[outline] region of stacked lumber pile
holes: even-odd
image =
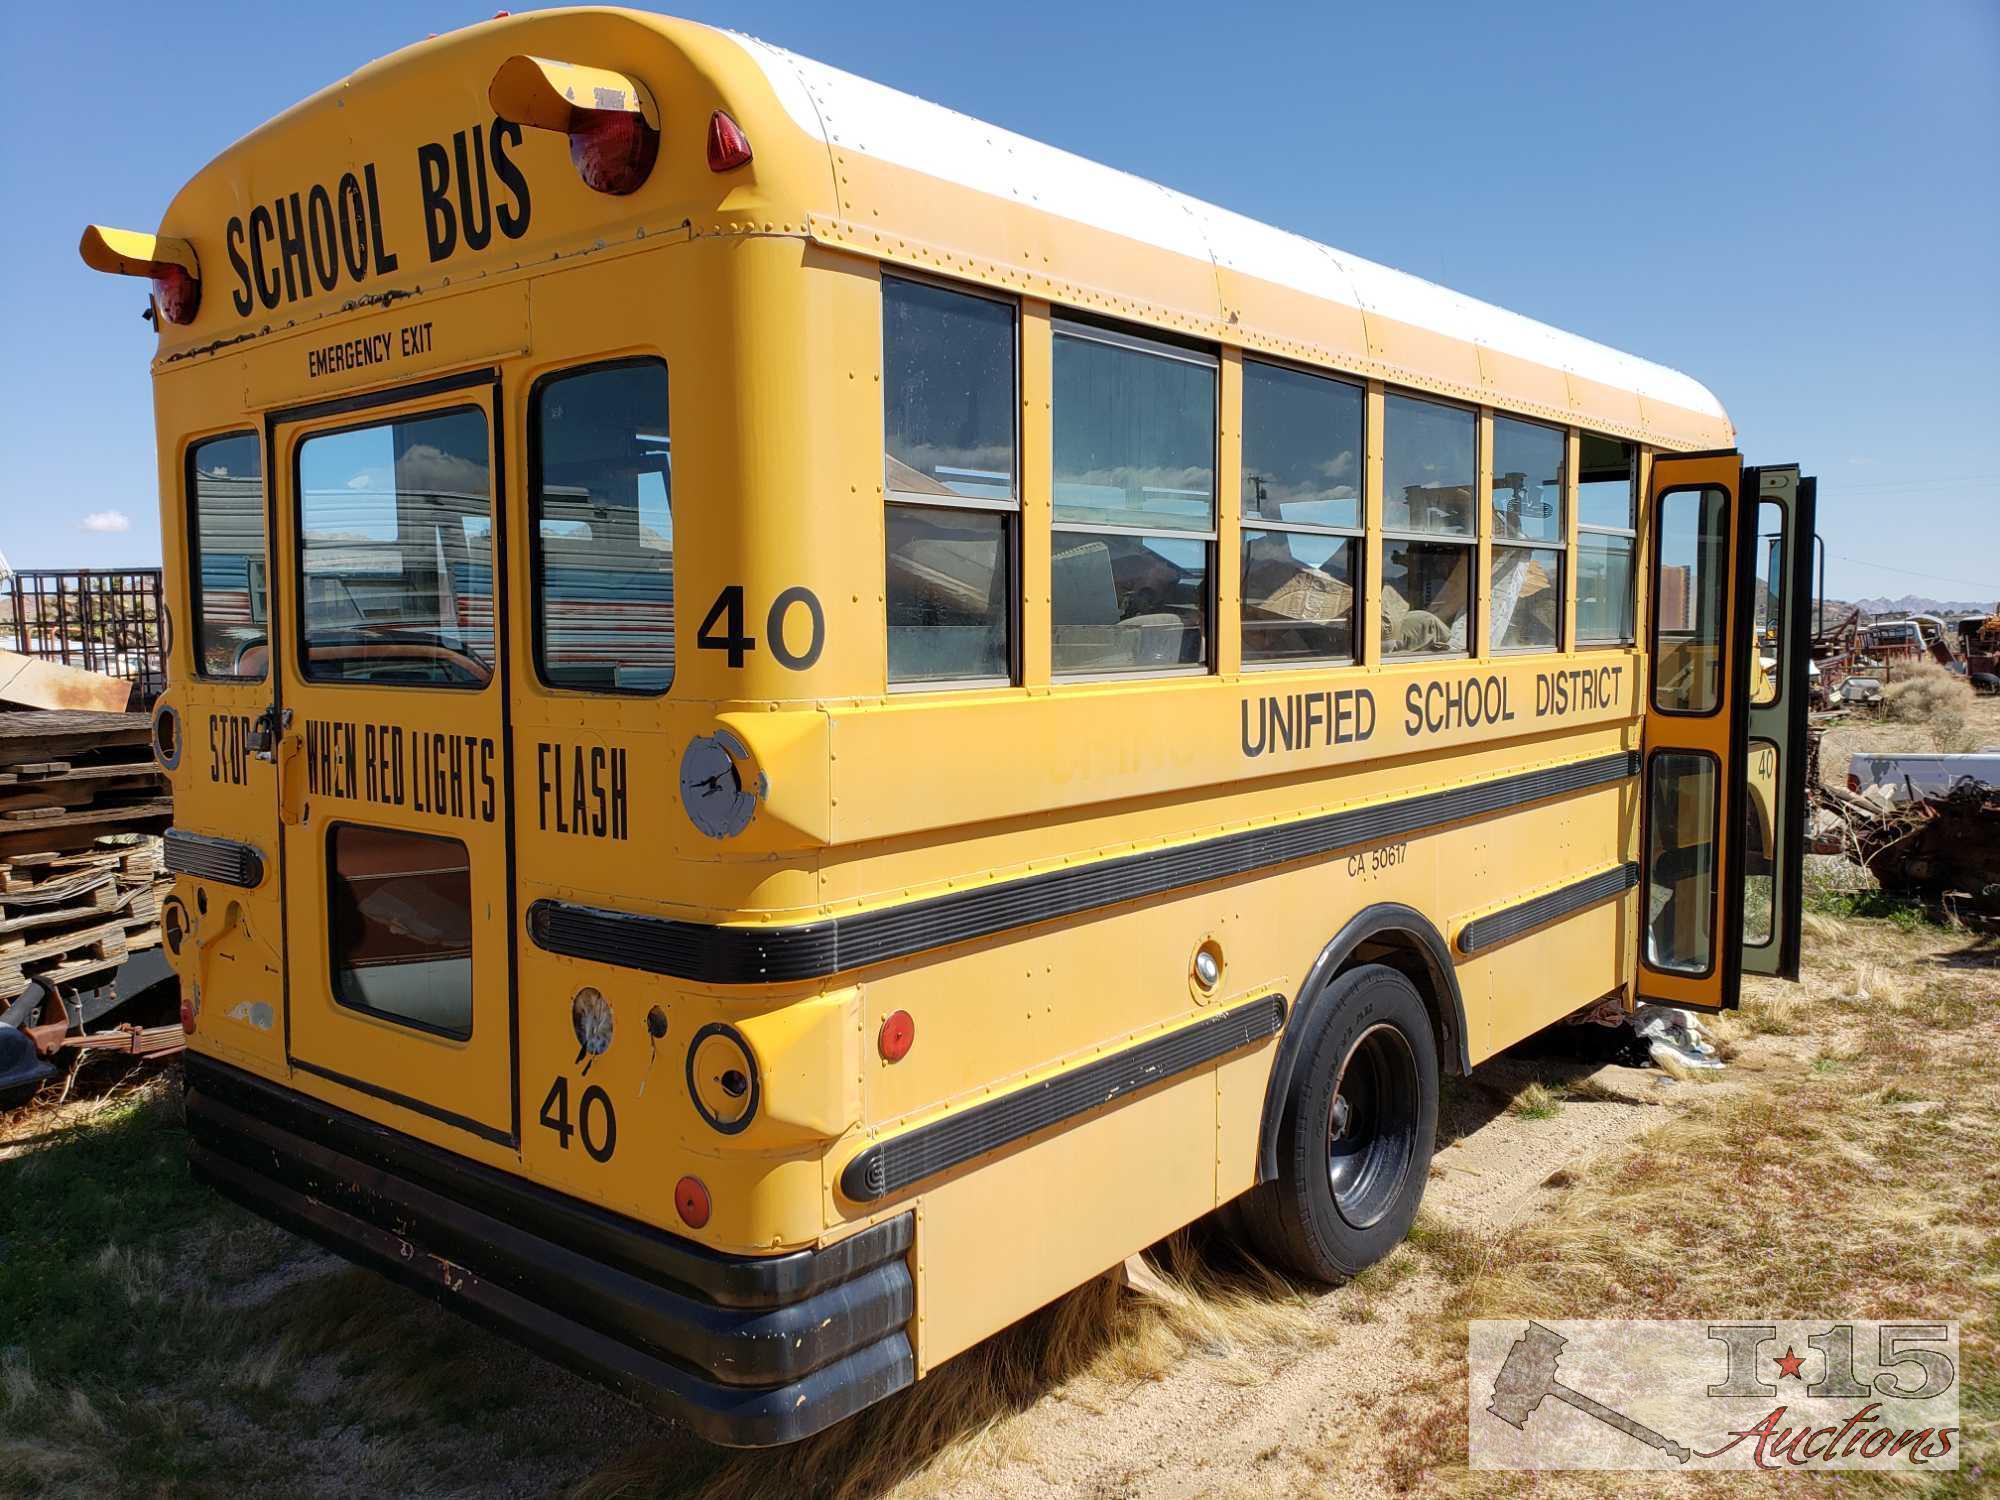
[[[158,913],[167,882],[158,835],[170,820],[172,800],[152,760],[147,717],[139,714],[51,711],[0,714],[0,1005],[25,991],[31,978],[67,988],[105,982],[131,952],[159,942]]]

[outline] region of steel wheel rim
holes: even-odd
[[[1359,1230],[1378,1223],[1397,1201],[1415,1155],[1418,1095],[1415,1057],[1405,1036],[1393,1025],[1376,1024],[1358,1038],[1342,1064],[1329,1107],[1326,1127],[1327,1171],[1335,1207],[1343,1220]]]

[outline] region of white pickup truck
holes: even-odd
[[[1974,754],[1942,754],[1907,752],[1856,752],[1851,756],[1847,780],[1848,790],[1864,794],[1881,787],[1889,800],[1899,802],[1942,796],[1968,780],[2000,789],[2000,748],[1988,747]]]

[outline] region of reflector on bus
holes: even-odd
[[[86,227],[80,239],[79,254],[88,267],[103,273],[151,278],[162,315],[175,324],[187,324],[197,314],[200,298],[199,262],[190,241],[92,224]]]
[[[499,117],[529,127],[565,134],[569,141],[572,160],[588,187],[619,196],[635,191],[648,176],[658,151],[660,116],[655,100],[642,82],[612,70],[517,54],[500,65],[489,85],[489,102]]]

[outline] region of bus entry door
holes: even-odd
[[[1743,972],[1795,980],[1798,976],[1808,808],[1806,774],[1810,647],[1810,565],[1815,523],[1815,479],[1801,476],[1797,465],[1764,466],[1745,472],[1744,495],[1755,497],[1756,515],[1748,710],[1744,871]]]
[[[452,1128],[504,1145],[516,1141],[504,631],[504,570],[493,379],[486,373],[281,416],[272,423],[282,581],[290,639],[273,642],[280,666],[279,796],[287,945],[287,1043],[292,1067]]]
[[[1649,699],[1644,720],[1641,807],[1643,861],[1637,987],[1641,1000],[1706,1009],[1735,1007],[1740,986],[1746,757],[1751,581],[1748,563],[1755,513],[1744,501],[1740,456],[1730,453],[1659,456],[1652,464],[1646,507],[1649,567]]]

